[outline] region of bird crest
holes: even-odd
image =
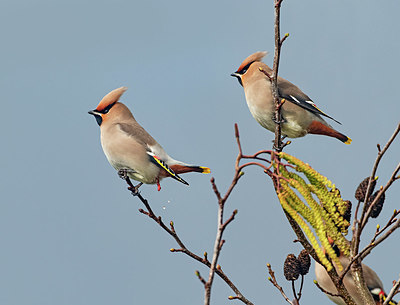
[[[269,53],[265,51],[259,51],[257,52],[252,54],[245,59],[241,64],[237,71],[238,72],[239,72],[245,68],[247,66],[254,62],[259,62]]]
[[[96,111],[101,112],[105,109],[112,104],[116,103],[122,95],[128,88],[126,87],[121,87],[114,90],[109,93],[101,100],[96,109]]]

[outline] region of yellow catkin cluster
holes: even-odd
[[[294,165],[297,172],[289,172],[281,163],[278,168],[281,177],[278,197],[284,210],[296,221],[305,233],[316,252],[321,262],[330,270],[332,266],[322,250],[321,246],[325,249],[326,254],[338,267],[341,271],[342,267],[328,239],[328,235],[345,255],[349,253],[349,245],[343,234],[347,234],[348,222],[343,216],[346,210],[346,204],[341,197],[339,192],[331,181],[316,171],[307,164],[300,160],[283,152],[278,154],[279,157]],[[307,223],[309,223],[314,230],[321,244],[320,246],[314,234]],[[308,184],[298,173],[304,174],[309,182]],[[274,164],[275,169],[278,164]],[[298,194],[304,199],[303,201]]]

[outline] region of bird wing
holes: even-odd
[[[278,92],[280,97],[313,113],[327,117],[331,119],[341,125],[341,123],[325,113],[320,109],[316,105],[313,101],[296,86],[288,81],[284,79],[279,77],[278,80]]]
[[[117,125],[121,131],[125,133],[129,136],[133,138],[138,142],[146,146],[151,145],[156,145],[158,144],[144,128],[139,124],[135,121],[134,122],[127,124],[129,123],[117,123]]]
[[[156,142],[147,131],[136,122],[134,124],[118,123],[118,127],[129,136],[134,138],[137,142],[144,146],[151,162],[160,168],[165,170],[171,177],[180,182],[184,184],[189,185],[189,184],[171,169],[166,162],[170,158],[161,145]]]
[[[151,162],[163,169],[174,179],[184,184],[189,185],[187,182],[178,175],[162,160],[156,156],[151,152],[148,152],[149,157]]]

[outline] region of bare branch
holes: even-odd
[[[174,224],[171,220],[170,224],[170,228],[163,222],[162,218],[155,215],[148,202],[134,187],[128,176],[125,180],[129,186],[128,189],[131,190],[133,196],[138,197],[142,203],[143,203],[147,210],[139,209],[140,212],[145,215],[152,219],[165,231],[174,238],[177,243],[180,247],[179,249],[170,248],[170,251],[183,253],[210,268],[211,268],[211,264],[208,260],[206,251],[203,258],[190,251],[184,244],[181,240],[176,232]],[[253,305],[253,303],[248,300],[244,297],[240,291],[232,282],[225,273],[217,265],[214,272],[236,293],[237,299],[241,300],[244,304],[249,305]],[[199,273],[195,272],[201,281],[202,278]]]
[[[351,264],[352,275],[356,285],[366,304],[375,304],[372,297],[367,288],[365,282],[362,271],[361,261],[365,256],[369,254],[373,247],[368,247],[359,258],[355,259],[359,253],[360,239],[362,232],[366,225],[373,206],[379,198],[391,185],[396,179],[396,175],[400,169],[400,163],[397,167],[385,187],[370,205],[365,204],[365,203],[369,202],[370,194],[370,190],[372,186],[372,181],[375,177],[379,164],[382,158],[399,133],[400,131],[400,124],[398,124],[393,134],[382,150],[379,144],[377,145],[378,153],[370,177],[364,200],[364,204],[361,215],[359,221],[356,213],[353,226],[353,235],[351,245],[351,254],[352,266]],[[398,226],[394,225],[389,231],[375,242],[374,244],[381,242],[389,236]],[[357,207],[358,208],[360,203],[359,203]]]
[[[270,264],[267,264],[268,271],[270,275],[270,276],[268,279],[280,292],[284,298],[289,304],[294,305],[296,305],[288,298],[283,289],[278,283],[275,277],[275,274]]]
[[[388,305],[391,300],[392,300],[393,296],[399,292],[400,290],[400,277],[399,279],[394,285],[387,296],[387,297],[383,304],[381,305]]]

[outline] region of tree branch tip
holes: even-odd
[[[381,152],[381,148],[380,144],[377,144],[378,153],[379,152]]]
[[[312,281],[315,283],[313,284],[316,284],[317,286],[318,282],[317,280]]]
[[[176,249],[174,248],[170,248],[170,252],[176,252]]]
[[[195,274],[198,278],[200,276],[200,272],[197,270],[196,269]]]
[[[272,282],[272,278],[270,277],[268,277],[268,281]]]
[[[211,177],[210,181],[213,185],[215,182],[215,178],[213,177]]]
[[[378,224],[377,223],[376,229],[379,230],[380,229],[380,225]]]
[[[287,33],[283,36],[285,37],[289,37],[289,33]]]
[[[235,137],[238,138],[239,138],[239,132],[238,125],[236,122],[234,125],[235,133]]]
[[[238,179],[239,178],[245,174],[243,171],[240,171],[238,175]]]
[[[231,300],[239,299],[239,297],[235,296],[229,296],[228,299]]]
[[[174,222],[172,221],[170,221],[170,226],[173,227],[174,226]]]
[[[272,266],[268,263],[267,262],[267,267],[270,268]]]
[[[235,215],[239,212],[238,211],[236,208],[233,212],[233,215]]]
[[[219,264],[215,267],[219,270],[222,270],[221,266]]]

